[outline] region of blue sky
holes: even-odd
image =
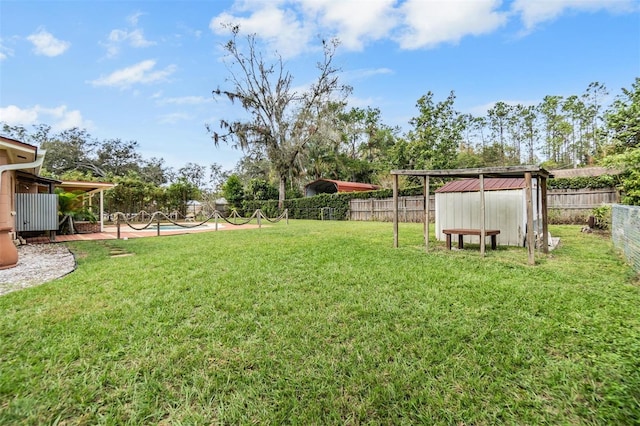
[[[416,114],[415,101],[429,90],[441,101],[452,89],[456,92],[456,110],[481,115],[496,102],[536,104],[546,95],[581,95],[593,80],[606,84],[611,99],[640,76],[640,0],[441,0],[384,0],[350,1],[340,0],[148,1],[0,1],[0,121],[13,125],[49,124],[56,130],[82,126],[98,139],[138,140],[143,157],[162,157],[168,166],[178,168],[189,162],[206,165],[216,162],[231,170],[242,154],[225,145],[215,148],[205,129],[205,123],[215,124],[222,118],[233,119],[239,112],[211,96],[212,89],[228,87],[221,46],[229,37],[219,24],[237,22],[245,32],[258,33],[269,49],[277,50],[284,58],[297,86],[305,86],[314,75],[314,65],[320,57],[318,37],[338,37],[342,42],[336,58],[344,82],[354,87],[350,106],[380,108],[384,123],[409,129],[408,120]]]

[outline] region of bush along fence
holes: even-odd
[[[121,227],[123,224],[134,230],[139,231],[156,228],[157,236],[161,235],[162,225],[171,225],[181,229],[201,228],[208,222],[213,221],[217,232],[220,219],[230,225],[238,226],[247,224],[255,219],[259,229],[262,225],[262,220],[272,223],[276,223],[284,219],[288,225],[288,212],[286,209],[280,214],[273,218],[266,217],[260,209],[256,209],[250,217],[246,218],[240,216],[235,210],[227,217],[223,216],[219,211],[215,210],[202,221],[189,223],[183,223],[175,221],[171,216],[159,211],[150,214],[149,220],[144,223],[133,223],[129,219],[130,215],[120,212],[113,213],[117,230],[117,239],[121,239]]]
[[[594,209],[620,202],[620,194],[617,188],[621,184],[620,175],[602,175],[589,177],[583,176],[548,179],[548,204],[549,223],[558,224],[585,224]]]
[[[393,220],[393,202],[391,189],[383,189],[375,191],[348,193],[321,194],[311,197],[285,200],[284,206],[289,212],[289,217],[293,219],[335,220],[388,221]],[[581,177],[549,179],[548,202],[549,222],[555,224],[569,223],[585,225],[594,208],[619,202],[621,196],[615,187],[619,180],[617,176],[604,175],[596,177]],[[423,186],[417,186],[400,190],[399,201],[400,221],[409,222],[423,222],[424,215]],[[254,211],[259,208],[268,216],[274,217],[280,214],[277,200],[260,201],[252,200],[243,202],[240,213]],[[432,220],[435,219],[435,208],[434,195],[430,194],[429,206]]]
[[[350,219],[350,200],[384,199],[392,197],[392,189],[380,189],[382,190],[348,193],[321,194],[311,197],[301,198],[285,200],[284,205],[291,219],[338,220],[346,220]],[[268,216],[277,216],[282,213],[278,209],[278,204],[277,200],[258,201],[253,200],[243,202],[242,210],[246,212],[261,209]],[[414,196],[422,194],[423,188],[421,187],[411,187],[400,191],[400,196]]]
[[[625,257],[636,272],[640,273],[640,206],[632,206],[616,204],[612,208],[612,238],[614,246],[623,252]]]
[[[559,224],[581,224],[586,223],[593,210],[604,205],[609,205],[620,202],[620,194],[613,188],[604,188],[592,189],[588,188],[586,189],[550,189],[547,193],[548,199],[547,203],[549,211],[549,219],[550,223]]]

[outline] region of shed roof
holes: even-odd
[[[310,183],[305,186],[305,193],[307,196],[322,193],[351,192],[370,191],[380,189],[380,187],[376,185],[363,183],[342,181],[327,179],[319,179]]]
[[[554,176],[542,167],[530,165],[522,165],[520,166],[488,167],[482,168],[452,169],[422,170],[391,170],[390,175],[420,176],[441,177],[455,177],[466,178],[482,175],[486,177],[521,177],[528,173],[535,177],[539,176],[547,178]]]
[[[525,178],[484,178],[484,190],[487,191],[508,190],[521,189],[525,187]],[[475,192],[480,190],[479,179],[461,179],[449,182],[435,191],[437,193],[468,192]]]

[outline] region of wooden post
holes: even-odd
[[[539,185],[541,189],[541,202],[542,224],[542,230],[543,234],[542,243],[543,247],[542,248],[543,253],[548,254],[549,252],[548,228],[547,201],[547,177],[539,177]]]
[[[394,247],[397,248],[398,246],[398,213],[399,215],[398,206],[398,175],[393,175],[393,204],[394,202],[393,208],[394,216],[393,220],[394,240]]]
[[[257,221],[259,228],[260,230],[261,228],[261,219],[262,213],[260,209],[258,209],[257,212]]]
[[[285,217],[286,223],[288,226],[289,222],[288,213],[288,209],[285,209]]]
[[[374,221],[375,220],[374,213],[374,199],[372,198],[370,198],[370,215],[369,219],[370,221]]]
[[[429,188],[430,184],[429,177],[428,175],[424,177],[424,206],[425,210],[424,221],[424,230],[425,246],[425,250],[428,251],[429,249],[429,222],[430,218],[429,207]]]
[[[406,197],[404,198],[403,199],[403,216],[405,224],[407,221],[408,223],[407,212],[407,207],[406,203],[407,201]]]
[[[535,233],[534,238],[536,242],[537,248],[537,253],[541,252],[542,248],[541,229],[541,200],[540,191],[541,193],[540,183],[538,177],[532,175],[532,186],[535,181],[535,217],[534,215],[536,221],[534,227],[534,231]]]
[[[117,236],[118,241],[121,237],[120,219],[120,215],[118,214],[116,214],[116,218]]]
[[[484,181],[484,175],[480,173],[479,177],[480,193],[480,207],[481,223],[480,229],[481,233],[480,238],[480,251],[482,256],[486,255],[485,254],[486,248],[486,243],[485,239],[486,235],[485,216],[485,204]]]
[[[100,223],[100,233],[104,232],[104,191],[101,189],[99,193],[99,207]]]
[[[160,236],[160,217],[161,216],[157,215],[157,236]]]
[[[217,210],[215,210],[214,213],[214,219],[215,227],[215,231],[218,231],[218,217],[219,215]]]
[[[534,247],[535,243],[534,239],[533,218],[532,186],[532,181],[531,172],[526,172],[525,175],[526,206],[527,222],[527,230],[526,235],[528,254],[528,265],[535,265],[535,258]]]

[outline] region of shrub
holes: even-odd
[[[609,205],[603,205],[592,210],[592,214],[595,219],[595,228],[605,230],[609,230],[611,223],[612,211],[612,207]]]
[[[602,176],[584,177],[560,178],[555,178],[549,179],[547,185],[549,189],[597,189],[615,187],[620,184],[620,178],[615,175],[600,175]]]

